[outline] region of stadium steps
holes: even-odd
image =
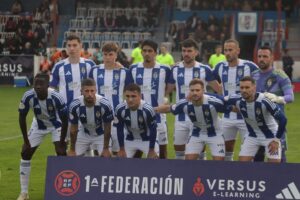
[[[287,49],[289,49],[289,55],[293,57],[294,60],[300,60],[300,40],[299,36],[300,30],[300,20],[295,20],[289,24],[289,37],[287,41]]]
[[[60,15],[60,19],[58,27],[58,37],[57,44],[56,42],[57,47],[62,47],[62,42],[64,38],[64,34],[66,30],[67,32],[69,25],[69,21],[73,18],[75,17],[71,15]]]

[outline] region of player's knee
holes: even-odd
[[[31,160],[33,153],[30,148],[23,148],[21,152],[21,156],[23,160]]]

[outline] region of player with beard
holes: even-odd
[[[221,121],[219,118],[218,113],[223,113],[225,109],[224,101],[222,98],[205,94],[204,93],[204,82],[199,79],[193,79],[189,85],[189,94],[190,98],[189,100],[183,99],[173,105],[162,105],[155,108],[156,112],[163,112],[161,113],[171,112],[176,115],[181,113],[185,113],[189,118],[193,124],[192,132],[187,144],[186,143],[185,160],[196,160],[199,158],[199,154],[202,152],[206,143],[210,148],[212,154],[213,160],[224,160],[225,154],[225,149],[224,138],[222,134],[221,125],[220,127]]]
[[[280,139],[285,131],[287,120],[279,106],[273,102],[262,93],[256,92],[256,84],[254,79],[250,76],[246,76],[240,80],[240,89],[241,95],[229,95],[228,105],[234,105],[239,111],[243,117],[247,127],[249,134],[245,138],[240,150],[239,159],[241,161],[252,161],[256,153],[260,146],[264,146],[268,160],[268,162],[272,162],[279,163],[281,160],[281,144]]]
[[[81,90],[82,95],[72,101],[70,105],[69,112],[69,119],[71,124],[70,129],[71,142],[69,154],[81,156],[88,150],[90,146],[94,149],[98,150],[99,154],[104,157],[110,157],[111,155],[109,149],[109,143],[111,135],[111,123],[113,119],[113,112],[112,107],[108,100],[104,97],[96,94],[96,84],[93,79],[87,78],[89,79],[83,79],[81,85],[82,89]]]
[[[290,80],[284,71],[274,68],[273,63],[273,57],[272,50],[268,47],[261,47],[258,51],[257,55],[259,70],[255,71],[251,76],[256,80],[257,86],[257,92],[264,92],[266,97],[267,97],[272,101],[278,104],[278,105],[284,113],[284,104],[294,102],[294,97],[293,88]],[[285,132],[280,140],[282,147],[282,162],[286,162],[286,157],[285,152],[287,149],[286,130]],[[255,157],[255,161],[264,161],[264,148],[260,148],[257,155]]]
[[[171,76],[170,80],[171,84],[168,84],[167,91],[168,94],[172,92],[176,88],[176,102],[178,102],[182,99],[185,99],[188,95],[189,88],[189,84],[192,79],[197,78],[201,79],[204,83],[204,91],[206,91],[207,84],[215,91],[220,94],[222,92],[220,84],[216,81],[214,76],[209,66],[203,64],[196,61],[195,59],[199,52],[199,48],[197,42],[192,39],[187,39],[181,43],[181,50],[183,61],[176,64],[172,69]],[[193,128],[193,124],[185,113],[181,113],[176,115],[174,131],[174,144],[175,154],[177,159],[184,159],[185,151],[185,146],[191,133]],[[205,154],[201,154],[200,159],[205,158]]]
[[[250,76],[252,72],[259,68],[253,62],[245,60],[238,58],[240,51],[238,40],[230,39],[224,42],[224,53],[226,57],[226,61],[218,63],[215,67],[213,71],[214,75],[221,81],[223,92],[223,96],[226,96],[234,94],[239,94],[240,92],[239,84],[241,79],[245,76]],[[248,134],[246,126],[241,114],[233,112],[226,111],[222,119],[222,127],[223,133],[225,140],[226,151],[225,160],[229,161],[233,161],[234,147],[235,141],[237,137],[238,131],[242,140]]]

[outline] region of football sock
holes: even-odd
[[[175,158],[177,159],[184,160],[185,152],[183,151],[175,151]]]
[[[225,161],[233,161],[233,154],[235,153],[231,152],[226,152],[225,155]]]
[[[199,158],[199,160],[207,160],[206,153],[207,152],[201,152]]]
[[[25,160],[21,159],[20,166],[20,181],[21,189],[21,193],[28,193],[28,189],[30,173],[31,169],[31,161],[29,160]]]

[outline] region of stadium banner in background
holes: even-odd
[[[264,200],[279,199],[300,199],[300,164],[280,164],[258,163],[246,163],[236,162],[165,160],[137,159],[125,159],[117,158],[111,159],[96,157],[58,157],[48,156],[45,194],[44,200],[92,200],[99,199],[116,200],[120,199],[131,200],[181,200],[185,199],[192,200],[225,200],[260,199]]]
[[[14,85],[14,77],[19,76],[26,76],[28,80],[31,80],[33,76],[34,68],[34,56],[32,55],[26,56],[28,55],[0,55],[0,85]]]
[[[237,23],[237,31],[238,33],[247,34],[257,34],[258,20],[257,13],[255,12],[238,12]]]

